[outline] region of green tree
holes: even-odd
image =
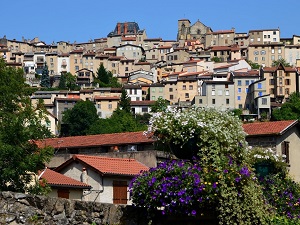
[[[289,96],[289,101],[286,102],[282,104],[283,105],[279,108],[274,109],[272,112],[271,119],[274,120],[293,120],[300,119],[300,94],[295,92]]]
[[[86,101],[79,101],[75,104],[73,108],[66,111],[65,111],[63,116],[62,121],[66,129],[62,129],[62,135],[67,136],[69,136],[86,135],[91,126],[99,119],[97,113],[96,106],[95,108],[94,103],[88,100]]]
[[[212,61],[217,62],[221,62],[222,61],[221,58],[214,56],[216,57],[212,57],[211,60]]]
[[[49,72],[48,68],[47,63],[45,63],[42,71],[41,81],[41,85],[40,83],[41,87],[51,88],[50,87],[50,79]]]
[[[123,110],[128,113],[131,113],[131,101],[128,95],[127,94],[126,90],[123,88],[122,87],[122,91],[118,107],[119,109]]]
[[[113,133],[128,132],[141,131],[146,130],[147,126],[145,124],[141,124],[138,119],[135,118],[132,114],[127,112],[123,110],[119,109],[115,110],[110,118],[102,119],[100,119],[89,128],[88,134],[96,134]]]
[[[60,79],[58,87],[60,89],[66,89],[66,77],[64,73],[62,73],[60,77]]]
[[[246,60],[249,65],[250,65],[252,69],[260,69],[260,65],[257,63],[255,63],[250,60]]]
[[[157,101],[155,101],[155,102],[151,107],[151,112],[162,112],[166,110],[169,104],[169,101],[160,97],[159,97]]]
[[[0,149],[0,191],[8,191],[25,192],[32,188],[28,185],[31,180],[33,174],[44,168],[45,163],[49,162],[53,154],[53,149],[48,147],[44,148],[39,148],[35,141],[52,136],[49,131],[41,122],[45,117],[44,110],[39,105],[36,107],[32,106],[29,94],[28,87],[24,82],[23,71],[6,66],[4,61],[1,58],[0,63]]]
[[[110,80],[110,76],[109,72],[105,69],[103,64],[101,63],[96,73],[97,75],[96,79],[101,83],[99,84],[103,83],[104,85],[108,85]]]
[[[275,60],[272,62],[272,66],[275,67],[279,66],[279,64],[281,64],[285,67],[290,67],[291,65],[287,62],[286,61],[284,58],[280,58],[282,59]]]

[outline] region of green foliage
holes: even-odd
[[[142,131],[146,129],[146,125],[140,123],[132,114],[127,112],[123,110],[119,109],[115,110],[110,118],[102,119],[103,118],[100,119],[89,128],[88,134],[95,134],[114,133],[127,132]]]
[[[126,90],[123,88],[122,87],[122,91],[118,107],[119,109],[124,111],[128,113],[132,112],[131,111],[131,101],[128,95],[127,94]]]
[[[79,90],[81,88],[77,85],[76,84],[76,77],[69,72],[67,73],[65,73],[61,74],[61,76],[58,88],[61,89],[75,90]]]
[[[213,57],[212,56],[211,61],[218,62],[222,62],[221,58],[214,56],[216,57]]]
[[[230,111],[234,114],[232,115],[239,117],[241,120],[241,116],[243,112],[243,110],[241,109],[237,108]]]
[[[261,66],[257,63],[255,63],[250,60],[246,60],[249,65],[250,65],[252,69],[260,69]]]
[[[291,65],[287,62],[286,61],[284,58],[280,58],[282,59],[275,60],[272,62],[272,66],[275,67],[279,66],[281,64],[285,67],[290,67]]]
[[[51,191],[51,187],[48,185],[46,180],[44,179],[43,179],[39,181],[36,180],[34,184],[30,186],[29,187],[28,189],[30,193],[37,195],[46,195],[50,193]]]
[[[42,71],[41,82],[40,84],[42,88],[43,87],[50,88],[50,79],[48,67],[46,63],[45,63]]]
[[[169,101],[160,97],[159,97],[157,101],[151,106],[151,112],[155,113],[156,112],[162,112],[166,110],[169,104]]]
[[[64,113],[62,120],[63,123],[67,125],[67,129],[66,130],[62,130],[62,135],[67,136],[69,136],[86,135],[91,126],[96,122],[97,122],[98,118],[97,111],[92,101],[86,100],[88,101],[79,101],[75,104],[73,108],[66,111]]]
[[[117,88],[121,87],[121,85],[118,81],[117,77],[113,77],[113,74],[109,71],[107,71],[104,67],[102,62],[97,70],[95,80],[94,82],[99,84],[100,87],[110,87]]]
[[[184,152],[192,147],[193,157],[188,160],[173,162],[166,162],[136,177],[133,181],[130,189],[133,203],[147,208],[151,211],[163,206],[163,213],[170,214],[178,214],[191,216],[196,215],[207,209],[217,212],[220,224],[266,224],[269,217],[269,207],[264,201],[262,189],[248,160],[247,145],[240,120],[230,112],[222,111],[212,108],[193,108],[186,110],[171,109],[153,114],[148,130],[150,135],[165,143],[165,150],[169,150],[167,146],[178,145],[178,150]],[[193,139],[195,143],[187,148],[183,147]],[[170,147],[171,152],[174,152],[174,147]]]
[[[274,109],[272,112],[271,119],[274,120],[295,120],[300,119],[300,97],[299,93],[293,92],[289,97],[289,101],[286,102],[282,104],[283,105],[279,108]]]
[[[44,164],[48,162],[53,154],[53,148],[38,148],[34,141],[35,140],[43,139],[51,136],[49,130],[40,122],[46,118],[43,108],[32,106],[28,92],[28,86],[24,84],[23,71],[14,69],[6,66],[3,60],[0,60],[0,146],[0,191],[12,191],[25,192],[29,190],[27,184],[32,180],[32,174],[44,168]]]

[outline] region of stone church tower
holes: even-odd
[[[190,20],[186,19],[182,19],[178,20],[178,26],[177,41],[193,40],[194,39],[198,40],[202,43],[205,44],[205,39],[206,33],[211,32],[212,32],[212,29],[211,28],[206,26],[198,20],[197,22],[192,25],[191,24]]]

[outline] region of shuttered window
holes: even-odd
[[[57,191],[58,197],[63,198],[69,199],[69,190],[67,189],[58,189]]]
[[[113,204],[127,204],[127,182],[125,181],[115,181],[117,180],[113,181]]]
[[[286,163],[289,163],[289,142],[285,141],[281,143],[282,155],[286,157],[284,158]]]

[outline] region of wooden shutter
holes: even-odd
[[[125,181],[113,181],[113,204],[127,204],[127,182]]]
[[[69,199],[69,190],[67,189],[58,189],[57,193],[58,195],[58,197],[63,198]]]
[[[289,142],[285,141],[281,143],[282,153],[282,154],[286,156],[285,161],[287,163],[289,163]]]

